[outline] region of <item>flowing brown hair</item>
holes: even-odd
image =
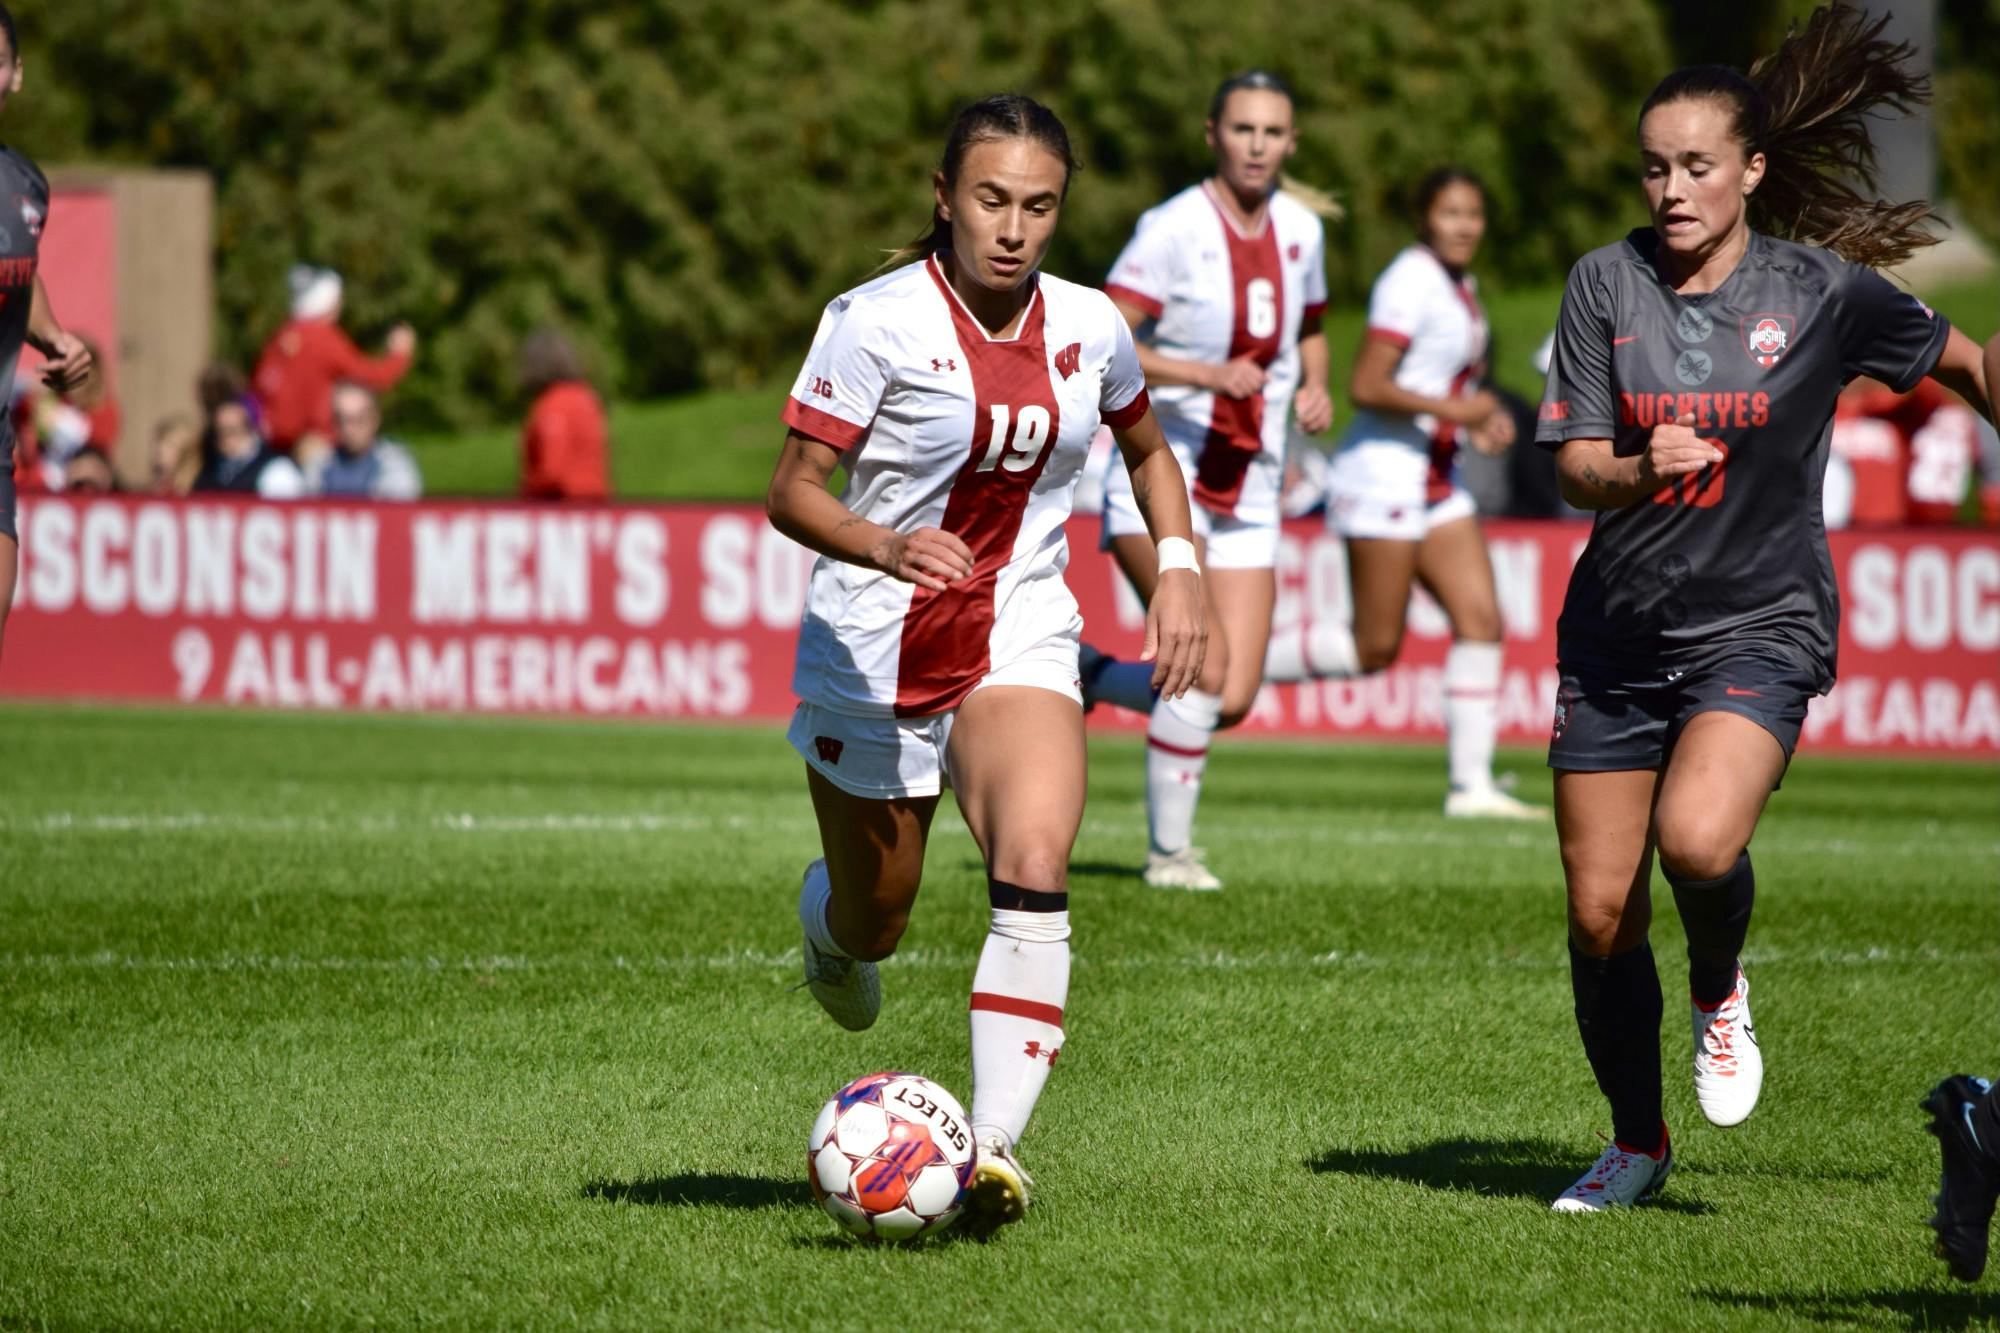
[[[1767,172],[1747,204],[1752,227],[1769,234],[1822,247],[1858,264],[1888,268],[1942,239],[1930,229],[1936,213],[1929,201],[1895,203],[1877,199],[1878,166],[1868,118],[1886,111],[1907,114],[1930,99],[1929,78],[1906,67],[1915,48],[1881,37],[1889,16],[1873,19],[1845,2],[1815,9],[1802,28],[1794,23],[1777,49],[1753,63],[1747,76],[1723,65],[1682,67],[1662,80],[1645,101],[1639,119],[1659,105],[1688,100],[1713,100],[1731,109],[1731,134],[1747,156],[1764,153]]]

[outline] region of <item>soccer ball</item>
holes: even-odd
[[[883,1071],[859,1078],[834,1095],[821,1109],[808,1139],[808,1174],[813,1191],[825,1210],[850,1233],[873,1240],[908,1241],[946,1228],[957,1218],[973,1176],[976,1154],[969,1121],[959,1103],[942,1087],[918,1075]]]

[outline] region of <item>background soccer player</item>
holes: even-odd
[[[1443,811],[1449,816],[1545,819],[1547,812],[1498,789],[1492,772],[1503,661],[1497,591],[1472,496],[1458,480],[1456,458],[1462,440],[1489,454],[1513,445],[1515,424],[1508,408],[1484,386],[1489,330],[1469,268],[1485,231],[1485,189],[1471,173],[1446,167],[1425,178],[1415,195],[1418,242],[1402,251],[1376,280],[1350,390],[1358,414],[1344,435],[1328,476],[1328,524],[1345,539],[1352,594],[1353,624],[1315,623],[1301,642],[1302,668],[1318,676],[1384,670],[1399,654],[1412,585],[1421,580],[1448,616],[1454,638],[1444,668],[1449,787]]]
[[[805,761],[825,857],[809,865],[800,894],[807,985],[843,1027],[868,1028],[880,1008],[876,961],[894,952],[918,890],[928,829],[947,777],[988,869],[991,923],[971,994],[972,1118],[979,1156],[970,1207],[989,1221],[1014,1220],[1026,1206],[1028,1181],[1011,1154],[1062,1046],[1069,962],[1066,870],[1085,804],[1085,742],[1077,675],[1080,616],[1063,579],[1070,498],[1100,418],[1116,430],[1162,569],[1146,630],[1155,686],[1171,698],[1191,687],[1201,669],[1205,632],[1184,481],[1152,415],[1129,329],[1103,294],[1038,273],[1074,168],[1066,130],[1048,109],[1024,97],[1001,95],[970,106],[953,125],[936,179],[932,229],[908,253],[918,257],[831,303],[783,415],[790,429],[766,502],[775,526],[822,555],[811,576],[793,686],[802,701],[788,736]],[[850,482],[837,500],[826,483],[843,464]]]
[[[1846,183],[1848,164],[1872,162],[1867,116],[1923,97],[1924,82],[1856,9],[1824,7],[1745,77],[1719,65],[1684,68],[1662,80],[1643,105],[1638,140],[1652,226],[1582,258],[1568,278],[1537,441],[1555,447],[1566,499],[1599,512],[1558,622],[1560,685],[1550,757],[1565,878],[1576,1019],[1598,1084],[1611,1103],[1616,1140],[1554,1207],[1579,1212],[1636,1202],[1658,1189],[1672,1165],[1659,1077],[1660,987],[1648,943],[1651,862],[1656,848],[1688,937],[1696,1100],[1711,1123],[1734,1126],[1755,1107],[1763,1071],[1738,958],[1752,910],[1751,834],[1794,749],[1809,700],[1834,683],[1838,599],[1819,514],[1831,419],[1841,384],[1863,373],[1903,391],[1928,374],[1991,416],[1979,347],[1867,267],[1897,261],[1928,241],[1926,205],[1879,205]]]
[[[1293,100],[1287,85],[1267,72],[1253,71],[1224,82],[1212,100],[1206,133],[1216,158],[1214,175],[1146,213],[1112,270],[1107,290],[1134,331],[1149,330],[1138,352],[1165,431],[1187,480],[1216,637],[1196,689],[1154,703],[1150,667],[1084,652],[1085,696],[1149,713],[1147,799],[1150,844],[1145,878],[1156,887],[1215,889],[1222,887],[1191,847],[1192,825],[1212,734],[1247,716],[1262,683],[1273,610],[1285,444],[1294,408],[1300,430],[1317,434],[1332,423],[1327,347],[1319,322],[1326,303],[1321,214],[1332,208],[1322,197],[1281,186],[1283,165],[1296,149]],[[1103,529],[1108,547],[1142,599],[1151,599],[1156,577],[1154,547],[1132,484],[1113,466],[1106,486]]]
[[[60,394],[81,385],[93,374],[93,362],[86,344],[60,327],[37,271],[40,240],[49,209],[50,191],[46,179],[33,162],[12,148],[0,147],[0,216],[21,221],[0,229],[0,404],[11,401],[15,373],[24,342],[46,357],[42,378]],[[5,442],[0,467],[0,636],[10,609],[19,565],[14,468],[14,428],[6,413],[0,413],[0,442]],[[0,5],[0,112],[22,88],[23,74],[12,13]]]

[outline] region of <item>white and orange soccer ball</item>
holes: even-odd
[[[863,1238],[906,1242],[945,1229],[957,1218],[973,1177],[976,1155],[969,1119],[956,1099],[939,1085],[912,1073],[880,1072],[854,1080],[823,1105],[812,1129],[808,1146],[808,1179],[823,1208],[848,1231]]]

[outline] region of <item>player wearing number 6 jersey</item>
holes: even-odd
[[[1652,226],[1580,260],[1566,288],[1536,441],[1555,449],[1565,498],[1599,512],[1558,622],[1560,683],[1550,755],[1565,876],[1576,1022],[1615,1125],[1615,1142],[1554,1207],[1577,1212],[1636,1202],[1659,1189],[1671,1165],[1660,1078],[1661,991],[1648,943],[1651,862],[1656,848],[1688,939],[1695,1100],[1712,1124],[1738,1125],[1757,1104],[1763,1067],[1739,960],[1754,900],[1749,840],[1796,744],[1808,701],[1834,682],[1838,597],[1819,514],[1835,401],[1844,382],[1864,373],[1904,391],[1928,374],[1991,415],[1978,346],[1872,271],[1927,243],[1928,206],[1876,204],[1844,183],[1851,163],[1871,163],[1867,114],[1921,98],[1925,85],[1903,67],[1910,48],[1893,46],[1854,8],[1823,7],[1746,77],[1721,66],[1690,67],[1668,76],[1645,102],[1638,133]]]
[[[970,1207],[989,1222],[1013,1220],[1026,1208],[1028,1181],[1012,1152],[1063,1044],[1069,961],[1066,873],[1085,802],[1085,750],[1077,671],[1080,616],[1063,579],[1070,497],[1100,419],[1117,435],[1165,571],[1146,628],[1155,685],[1171,698],[1193,685],[1203,656],[1202,604],[1183,479],[1152,415],[1130,331],[1104,294],[1039,273],[1074,168],[1066,132],[1052,112],[1025,97],[997,96],[971,106],[954,123],[936,179],[934,224],[903,265],[831,302],[783,414],[789,431],[766,504],[776,527],[822,554],[812,573],[793,683],[801,700],[788,737],[804,759],[825,855],[808,866],[799,899],[807,986],[838,1023],[857,1031],[874,1023],[881,999],[875,962],[895,950],[918,890],[928,829],[946,782],[986,860],[992,920],[971,993],[972,1121],[980,1145]],[[842,465],[849,479],[839,499],[825,488]]]
[[[1147,331],[1139,353],[1166,434],[1188,480],[1210,598],[1210,614],[1220,633],[1198,686],[1182,698],[1153,700],[1149,668],[1085,650],[1084,696],[1149,713],[1147,784],[1150,844],[1146,879],[1159,888],[1219,889],[1220,883],[1189,844],[1211,734],[1246,717],[1263,681],[1273,611],[1284,451],[1293,410],[1301,430],[1317,434],[1331,423],[1326,341],[1319,324],[1326,298],[1321,216],[1332,204],[1281,179],[1281,167],[1296,147],[1292,95],[1277,77],[1257,70],[1223,83],[1212,103],[1206,132],[1216,160],[1215,175],[1149,211],[1113,268],[1107,290],[1134,329]],[[1152,542],[1133,488],[1114,465],[1105,487],[1104,537],[1125,574],[1142,597],[1150,597],[1155,577]]]

